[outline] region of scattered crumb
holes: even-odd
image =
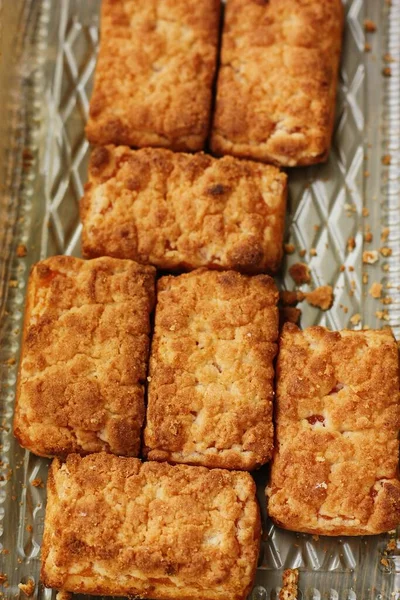
[[[345,271],[345,267],[346,266],[342,265],[340,267],[340,272],[344,272]]]
[[[311,248],[310,251],[310,256],[317,256],[317,252],[315,248]]]
[[[363,273],[362,278],[362,280],[363,284],[367,284],[369,279],[369,275],[367,273]]]
[[[375,282],[374,282],[371,287],[369,291],[369,293],[373,298],[377,299],[381,297],[382,293],[382,284]]]
[[[384,270],[382,271],[388,272],[389,270],[389,264],[384,264],[386,265],[383,265],[382,269]]]
[[[17,256],[21,258],[26,256],[27,254],[27,249],[25,245],[23,244],[18,244],[16,251]]]
[[[315,541],[319,541],[319,536],[318,534],[314,534],[313,536],[312,534],[312,539]]]
[[[315,231],[318,231],[320,229],[320,225],[315,224],[313,227]]]
[[[7,555],[11,552],[7,549],[2,549],[1,554],[6,555]]]
[[[364,47],[364,51],[366,52],[370,52],[372,48],[371,45],[372,44],[366,43],[365,43]]]
[[[59,590],[56,596],[56,600],[70,600],[72,597],[72,593],[63,590]]]
[[[391,155],[389,154],[385,154],[384,156],[383,154],[381,161],[383,165],[388,166],[391,164]]]
[[[289,274],[298,286],[305,283],[309,283],[311,280],[310,272],[308,266],[304,263],[294,263],[289,269]]]
[[[43,487],[43,483],[41,478],[36,478],[31,481],[31,485],[34,487]]]
[[[355,270],[353,266],[349,265],[348,267],[348,271],[350,272],[354,272],[354,270]]]
[[[382,71],[383,76],[387,77],[391,77],[392,73],[391,68],[389,67],[384,67]]]
[[[390,53],[386,53],[383,57],[384,62],[395,62],[395,60]]]
[[[395,538],[391,538],[388,542],[386,547],[386,551],[389,552],[393,552],[397,547],[396,540]]]
[[[35,589],[35,584],[33,579],[29,578],[26,584],[22,583],[18,584],[18,588],[28,597],[32,595]]]
[[[391,256],[392,254],[392,249],[387,247],[383,247],[379,249],[379,253],[380,252],[382,256],[387,257]]]
[[[16,280],[9,280],[9,284],[10,288],[17,288],[18,284],[18,281]]]
[[[382,298],[381,299],[381,303],[385,305],[389,305],[393,302],[393,298],[389,296]]]
[[[280,292],[280,299],[281,301],[284,306],[293,306],[299,302],[303,301],[305,297],[304,293],[300,291],[286,291],[286,290]]]
[[[361,321],[361,315],[359,313],[355,313],[350,319],[350,322],[354,325],[358,325]]]
[[[364,241],[367,243],[371,243],[373,239],[373,235],[372,232],[368,231],[364,233]]]
[[[342,304],[340,304],[340,306],[345,314],[347,314],[349,309],[348,308],[348,307]]]
[[[375,22],[370,19],[365,19],[364,22],[364,28],[367,33],[372,33],[376,32],[377,28]]]
[[[306,254],[306,250],[304,249],[300,250],[299,253],[300,257],[304,257]]]
[[[389,317],[388,310],[386,309],[382,310],[379,310],[375,312],[375,315],[378,319],[382,320],[389,321]]]
[[[386,242],[388,238],[390,233],[390,229],[387,227],[386,227],[382,229],[381,236],[381,241]]]
[[[364,217],[368,217],[369,215],[369,209],[365,207],[362,210],[362,214]]]
[[[332,306],[333,300],[333,290],[331,286],[327,285],[328,286],[321,286],[310,292],[305,294],[306,299],[309,304],[316,307],[320,308],[322,310],[328,310]]]
[[[377,262],[379,258],[378,254],[379,253],[375,250],[371,251],[364,251],[362,256],[363,262],[363,263],[368,264],[373,264]]]
[[[349,237],[347,241],[347,249],[350,253],[356,246],[355,237]]]
[[[385,557],[381,558],[380,563],[387,568],[389,567],[389,561],[385,558],[383,558]]]
[[[287,306],[280,309],[281,322],[283,323],[288,322],[296,324],[299,322],[301,315],[301,310],[297,308]]]
[[[32,532],[33,530],[33,526],[29,524],[28,524],[25,529],[26,529],[27,532]]]
[[[0,584],[2,584],[7,581],[7,574],[3,573],[0,573]]]
[[[299,573],[298,569],[288,569],[283,572],[282,579],[282,587],[279,593],[279,600],[297,600],[298,592],[298,587]]]
[[[370,176],[370,172],[367,170],[365,170],[364,173],[364,177],[368,178]]]
[[[150,382],[151,382],[152,378],[151,376],[147,376],[147,381]]]
[[[284,252],[287,254],[293,254],[295,252],[295,248],[294,244],[284,244]]]
[[[5,364],[9,366],[12,366],[16,364],[16,359],[15,357],[11,357],[5,361]]]

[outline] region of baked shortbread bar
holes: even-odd
[[[251,588],[256,569],[260,539],[260,516],[255,494],[255,485],[250,474],[182,465],[174,466],[152,462],[142,463],[136,458],[125,458],[99,453],[82,458],[78,455],[70,455],[64,464],[55,458],[49,473],[47,507],[42,552],[42,580],[46,586],[77,593],[152,598],[156,600],[172,599],[237,600],[245,599]]]
[[[221,60],[217,86],[217,94],[211,144],[214,153],[252,158],[284,166],[307,165],[324,161],[328,157],[334,120],[335,102],[343,23],[342,0],[229,0],[226,5]]]
[[[222,272],[200,270],[174,278],[170,276],[161,278],[158,283],[158,298],[150,362],[150,377],[146,426],[144,435],[145,449],[150,460],[167,461],[233,469],[254,469],[270,459],[273,445],[272,403],[273,397],[274,361],[278,331],[277,291],[273,280],[265,275],[250,277],[232,271]]]
[[[141,430],[144,418],[144,385],[149,347],[150,315],[154,302],[154,269],[126,260],[103,258],[87,261],[67,256],[55,256],[38,263],[32,268],[27,295],[23,343],[19,373],[14,427],[16,436],[23,447],[43,456],[65,455],[71,452],[87,453],[103,450],[126,455],[139,455]]]
[[[101,42],[86,134],[89,141],[95,144],[125,144],[133,146],[160,146],[178,150],[198,150],[203,148],[209,129],[213,82],[215,72],[219,25],[220,0],[111,0],[103,0],[101,16]]]
[[[84,256],[91,257],[105,255],[133,259],[143,263],[150,263],[160,268],[191,270],[202,266],[227,269],[233,268],[247,272],[276,272],[281,260],[286,200],[286,175],[274,167],[227,157],[218,160],[201,153],[193,155],[149,148],[133,151],[126,147],[97,147],[92,154],[89,170],[89,179],[81,205],[81,216],[83,223],[82,243]]]
[[[292,325],[285,325],[281,338],[277,369],[276,453],[273,460],[270,484],[267,493],[269,497],[268,511],[273,520],[280,526],[290,530],[326,535],[350,535],[377,534],[394,528],[400,523],[400,484],[398,476],[400,412],[399,397],[399,369],[397,344],[389,330],[344,331],[332,332],[321,327],[312,327],[303,331]]]

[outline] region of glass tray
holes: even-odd
[[[57,253],[80,255],[80,232],[78,205],[86,178],[89,149],[83,131],[87,115],[98,42],[99,0],[0,0],[0,374],[1,378],[0,469],[0,568],[3,597],[26,598],[17,585],[31,577],[36,584],[33,598],[50,600],[55,592],[43,588],[39,583],[40,551],[45,505],[45,483],[49,461],[36,457],[21,449],[12,436],[12,420],[26,281],[31,263]],[[400,338],[400,81],[400,0],[349,0],[345,2],[346,24],[333,149],[326,165],[290,171],[290,190],[286,242],[295,244],[296,252],[286,256],[279,285],[292,290],[288,266],[303,259],[311,268],[313,285],[332,284],[335,295],[334,305],[326,314],[307,305],[302,306],[302,327],[318,323],[335,329],[392,326],[396,336]],[[251,600],[270,600],[278,597],[283,568],[300,568],[300,600],[400,600],[400,544],[395,533],[375,537],[353,538],[325,538],[285,532],[273,526],[265,517],[264,488],[268,469],[256,473],[264,516],[264,532],[259,567]],[[391,256],[383,256],[373,265],[363,265],[363,251],[391,248]],[[367,293],[373,282],[383,283],[383,296],[392,298],[389,304],[373,298]],[[369,18],[377,25],[376,33],[364,33],[364,19]],[[374,237],[370,244],[363,238],[366,226]],[[388,228],[386,241],[381,241],[382,228]],[[349,248],[348,238],[354,238],[355,248]],[[365,43],[371,44],[370,52],[365,52]]]

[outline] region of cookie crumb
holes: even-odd
[[[282,325],[287,322],[295,324],[298,324],[299,321],[301,316],[301,310],[297,308],[291,306],[287,306],[280,309],[280,311],[281,321]]]
[[[280,299],[281,301],[284,306],[293,306],[297,304],[299,302],[303,301],[305,297],[304,293],[300,291],[289,291],[285,290],[280,292]]]
[[[304,257],[306,254],[306,250],[304,249],[300,250],[299,253],[300,257]]]
[[[31,481],[31,485],[34,487],[43,487],[43,483],[41,478],[36,478]]]
[[[382,320],[389,321],[389,314],[387,309],[383,309],[385,310],[377,310],[375,313],[375,315],[378,319]]]
[[[379,249],[379,250],[382,256],[387,257],[391,256],[392,254],[392,249],[387,247],[383,247]]]
[[[34,579],[29,578],[27,582],[28,583],[20,583],[18,584],[18,588],[28,597],[32,595],[35,589],[35,584],[33,580]]]
[[[347,241],[347,248],[348,252],[351,252],[356,246],[355,238],[353,237],[349,237]]]
[[[371,243],[373,239],[373,235],[371,231],[366,231],[364,235],[364,241],[367,243]]]
[[[295,252],[295,248],[294,244],[292,244],[286,243],[288,244],[284,244],[284,252],[287,254],[293,254]]]
[[[358,325],[361,321],[361,315],[359,313],[355,313],[350,319],[350,322],[354,325]]]
[[[378,252],[375,250],[371,251],[364,251],[362,257],[363,263],[368,264],[372,264],[376,263],[379,259]]]
[[[21,258],[26,256],[27,254],[27,249],[25,245],[23,244],[18,244],[17,248],[16,249],[16,253],[17,257]]]
[[[380,563],[387,568],[389,567],[389,563],[387,559],[383,557],[382,559],[381,557]]]
[[[329,309],[332,305],[333,301],[333,290],[331,286],[327,285],[325,286],[321,286],[310,292],[305,294],[306,299],[309,304],[313,306],[317,307],[324,311]]]
[[[364,22],[364,28],[365,32],[369,33],[373,33],[376,32],[377,28],[375,22],[370,19],[365,19]]]
[[[387,63],[391,62],[395,62],[395,60],[391,54],[389,53],[385,53],[383,57],[384,62],[388,62]]]
[[[391,77],[392,73],[392,71],[390,67],[384,67],[382,71],[383,76],[386,77]]]
[[[25,529],[26,529],[27,532],[32,532],[33,530],[33,526],[30,524],[28,524]]]
[[[388,166],[391,164],[391,155],[389,154],[385,154],[384,156],[383,154],[381,161],[383,165]]]
[[[70,600],[72,597],[72,593],[68,592],[64,590],[59,590],[57,594],[56,595],[56,600]]]
[[[5,364],[9,366],[12,366],[16,364],[16,359],[15,357],[11,357],[5,361]]]
[[[3,573],[0,573],[0,585],[5,583],[6,582],[8,578],[7,574]]]
[[[310,251],[310,256],[317,256],[317,252],[315,248],[311,248]]]
[[[371,287],[369,291],[369,293],[373,298],[377,299],[381,297],[382,293],[382,284],[375,282],[374,282]]]
[[[381,232],[381,241],[386,242],[389,236],[390,232],[390,231],[389,227],[384,227]]]
[[[344,272],[345,270],[345,265],[341,265],[340,268],[340,272]]]
[[[311,280],[310,272],[308,266],[304,263],[294,263],[289,269],[289,273],[290,275],[297,285],[301,285],[305,283],[309,283]]]
[[[393,298],[391,296],[387,296],[383,298],[381,298],[381,303],[385,305],[388,305],[392,303],[393,302]]]
[[[362,280],[363,284],[367,284],[369,280],[369,275],[367,273],[363,273],[362,276]]]
[[[367,53],[371,51],[372,47],[370,43],[365,43],[364,47],[364,51]]]
[[[368,217],[369,215],[369,209],[365,207],[362,210],[362,216],[364,217]]]
[[[297,600],[298,592],[298,587],[299,573],[298,569],[288,569],[283,572],[282,579],[282,587],[279,593],[279,600]]]
[[[17,288],[18,286],[18,281],[16,280],[9,280],[9,287],[12,288]]]

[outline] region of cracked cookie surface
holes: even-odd
[[[144,418],[144,384],[149,345],[150,314],[154,304],[154,269],[126,260],[103,258],[86,261],[68,256],[55,256],[36,264],[31,271],[27,295],[23,344],[17,389],[16,411],[14,425],[15,434],[22,446],[39,455],[47,456],[62,455],[72,452],[93,452],[105,450],[118,454],[138,455],[140,447],[140,433]]]
[[[220,67],[218,75],[216,105],[211,140],[212,150],[217,154],[227,154],[260,160],[284,166],[306,165],[325,161],[328,155],[334,122],[335,102],[343,24],[342,0],[229,0],[226,5]]]
[[[321,327],[312,327],[302,331],[294,325],[285,325],[281,338],[277,370],[276,452],[272,462],[271,479],[267,492],[269,497],[268,512],[277,524],[287,529],[325,535],[352,535],[377,534],[395,528],[400,520],[400,484],[398,476],[400,412],[399,395],[399,368],[397,344],[390,330],[343,331],[333,332]]]
[[[81,217],[83,222],[82,245],[84,256],[91,257],[105,255],[136,260],[145,264],[149,263],[166,270],[190,270],[200,267],[237,270],[250,273],[275,272],[281,263],[286,201],[286,175],[274,167],[227,157],[218,160],[201,153],[193,155],[172,152],[168,150],[148,148],[134,151],[126,147],[107,146],[94,149],[90,160],[89,177],[81,203]]]
[[[255,494],[255,484],[249,474],[181,465],[175,466],[153,462],[141,463],[138,459],[117,457],[107,454],[100,453],[82,458],[71,454],[63,465],[57,458],[49,471],[48,498],[42,553],[42,579],[47,586],[79,593],[150,597],[159,600],[181,598],[186,600],[245,599],[251,588],[256,569],[260,538],[260,516]]]
[[[86,133],[88,140],[94,144],[125,144],[138,147],[149,146],[160,146],[178,150],[196,151],[203,148],[208,134],[218,40],[220,0],[110,0],[103,0],[101,19],[101,41]]]
[[[158,283],[158,297],[151,353],[147,417],[144,437],[146,453],[151,460],[161,460],[235,469],[254,469],[269,460],[273,446],[272,404],[274,371],[273,362],[277,350],[278,320],[278,292],[272,279],[265,275],[248,277],[233,271],[221,272],[200,270],[177,277],[162,277]]]

